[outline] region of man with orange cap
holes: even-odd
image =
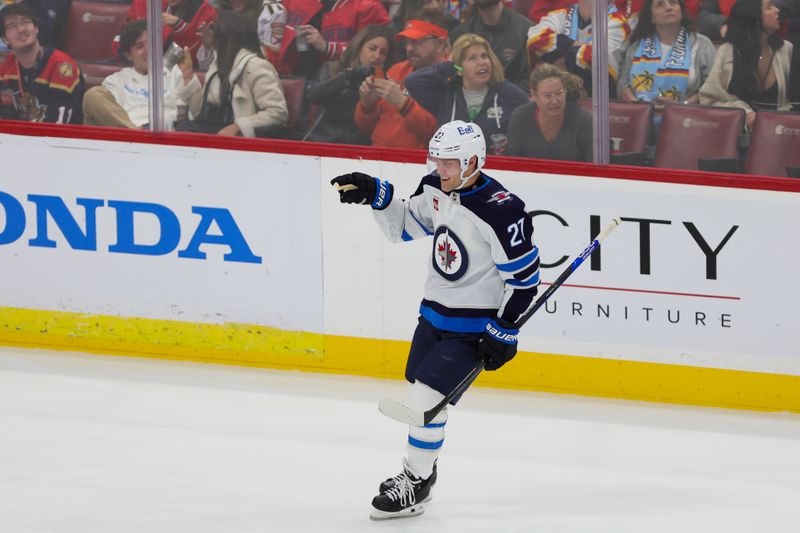
[[[381,75],[372,76],[364,81],[359,89],[360,101],[356,108],[354,119],[358,128],[370,136],[374,146],[399,147],[424,149],[437,126],[436,119],[425,109],[406,93],[403,82],[407,75],[420,68],[442,62],[447,58],[449,51],[448,32],[445,28],[447,21],[442,13],[417,13],[406,24],[405,29],[397,34],[396,39],[404,39],[408,59],[391,67],[384,79]]]

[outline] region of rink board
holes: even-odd
[[[2,135],[0,142],[4,163],[0,194],[0,256],[6,274],[0,281],[0,343],[389,377],[401,377],[430,256],[430,240],[394,245],[383,239],[367,208],[340,205],[328,182],[331,176],[356,170],[390,178],[401,198],[412,193],[425,169],[419,164],[180,146]],[[552,281],[599,227],[615,216],[623,216],[624,223],[603,247],[600,259],[585,264],[522,331],[519,356],[507,370],[482,376],[480,383],[500,387],[769,410],[800,411],[800,355],[792,336],[800,290],[791,280],[800,265],[800,253],[779,238],[800,223],[800,194],[790,192],[514,171],[503,165],[489,173],[518,195],[535,215],[536,240],[542,250],[543,282]]]

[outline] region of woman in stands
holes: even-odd
[[[242,14],[256,27],[262,46],[262,51],[267,59],[274,59],[281,46],[287,15],[285,8],[280,0],[209,0],[210,4],[218,10],[231,10]],[[197,52],[197,61],[201,70],[207,70],[214,59],[213,42],[213,22],[201,26],[198,32],[202,43]]]
[[[370,75],[380,74],[394,55],[394,44],[393,33],[387,26],[377,25],[370,25],[358,32],[336,65],[329,79],[313,86],[310,91],[311,99],[321,110],[312,124],[307,139],[312,141],[367,145],[371,144],[369,136],[361,132],[356,126],[353,118],[359,99],[359,85]]]
[[[715,51],[713,43],[705,36],[691,31],[684,0],[645,0],[641,8],[639,21],[624,51],[624,56],[620,64],[617,92],[621,100],[655,102],[659,106],[675,103],[686,103],[695,104],[699,102],[698,91],[708,76],[714,61]]]
[[[409,94],[435,117],[439,126],[454,120],[477,123],[481,127],[490,147],[490,153],[499,154],[505,153],[508,121],[515,108],[528,102],[527,95],[518,87],[505,79],[502,65],[486,40],[475,34],[464,34],[454,42],[450,60],[417,70],[407,77],[405,83]]]
[[[215,58],[206,75],[206,87],[201,87],[197,76],[193,76],[190,82],[182,87],[179,97],[188,104],[197,126],[196,132],[255,137],[258,129],[283,126],[287,121],[288,112],[278,74],[272,65],[262,57],[260,42],[252,24],[244,15],[231,11],[220,11],[214,28],[214,44]]]
[[[536,67],[529,77],[530,91],[532,102],[517,108],[511,116],[508,132],[508,155],[546,159],[591,162],[593,153],[592,138],[592,115],[576,104],[582,93],[582,80],[575,75],[566,72],[551,64],[544,63]]]
[[[787,111],[792,107],[789,101],[789,80],[792,55],[792,44],[780,38],[777,34],[780,24],[780,10],[769,0],[738,0],[731,10],[727,23],[726,42],[718,49],[714,65],[708,78],[700,90],[700,103],[721,106],[742,108],[746,113],[746,124],[748,128],[752,127],[757,111],[761,109]]]

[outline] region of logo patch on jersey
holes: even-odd
[[[455,281],[461,278],[466,273],[468,265],[468,257],[466,249],[460,239],[446,226],[440,226],[436,231],[433,238],[432,263],[435,270],[443,277],[449,281]]]
[[[71,64],[63,62],[58,66],[58,70],[62,77],[66,78],[70,78],[74,76],[74,70]]]
[[[435,211],[439,211],[439,200],[437,197],[433,197],[433,208]]]
[[[501,204],[506,201],[512,199],[513,195],[507,191],[498,191],[493,194],[489,200],[487,200],[487,203],[494,202]]]

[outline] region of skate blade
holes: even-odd
[[[414,517],[423,514],[425,509],[422,503],[420,503],[397,512],[387,512],[372,508],[370,515],[370,519],[374,521],[388,520],[393,519]]]

